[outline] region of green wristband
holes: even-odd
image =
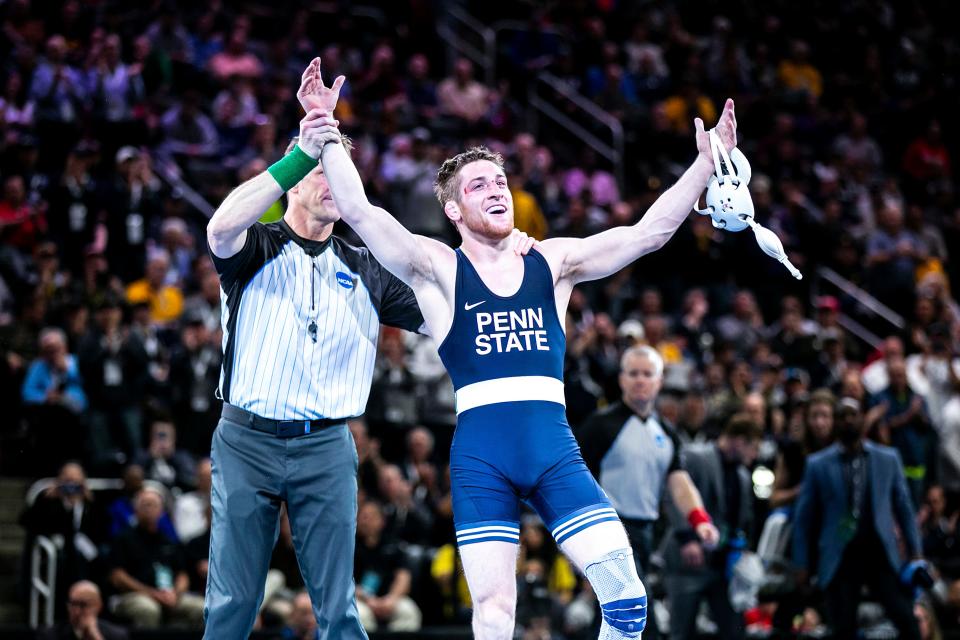
[[[291,152],[269,167],[268,171],[285,193],[294,187],[318,165],[318,160],[311,157],[302,150],[299,145],[295,145]]]

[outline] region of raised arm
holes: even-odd
[[[556,238],[541,242],[545,254],[561,280],[566,279],[573,283],[598,279],[611,275],[642,256],[663,247],[690,213],[705,188],[714,169],[709,138],[701,119],[695,120],[698,157],[675,184],[660,196],[637,224],[631,226],[614,228],[584,239]],[[728,151],[736,146],[736,121],[733,101],[728,99],[715,129]]]
[[[208,243],[214,255],[223,259],[231,257],[242,249],[246,240],[246,230],[256,222],[270,206],[280,198],[284,192],[295,185],[315,165],[321,147],[320,128],[323,124],[319,120],[324,111],[332,111],[333,107],[323,101],[306,108],[307,114],[300,124],[300,142],[290,153],[270,168],[244,183],[231,192],[215,212],[207,226]],[[298,98],[311,89],[315,81],[314,70],[320,65],[317,58],[304,72],[298,92]]]
[[[388,212],[371,204],[367,199],[359,173],[342,144],[328,143],[322,148],[321,161],[330,190],[342,219],[357,233],[380,263],[401,280],[413,288],[422,283],[435,281],[432,257],[441,252],[450,252],[447,247],[436,241],[413,234],[405,228]]]
[[[320,158],[330,190],[342,219],[358,234],[380,263],[409,286],[425,282],[435,281],[432,258],[451,251],[442,243],[410,233],[392,215],[368,201],[361,178],[345,147],[333,115],[345,77],[340,76],[327,88],[323,82],[320,69],[321,59],[315,58],[304,72],[298,98],[305,109],[319,109],[323,111],[325,143]]]

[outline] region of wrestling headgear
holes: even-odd
[[[729,155],[713,129],[709,134],[715,171],[708,184],[706,195],[706,208],[696,210],[702,215],[709,215],[715,228],[738,232],[748,227],[752,228],[760,248],[768,255],[782,263],[797,280],[802,279],[801,273],[791,264],[784,251],[781,241],[773,232],[754,221],[755,210],[748,187],[751,176],[751,166],[741,151],[735,147]]]

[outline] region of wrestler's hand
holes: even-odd
[[[721,142],[728,153],[737,146],[737,125],[733,99],[727,99],[723,111],[714,128],[715,133],[719,136]],[[695,118],[696,144],[701,156],[713,163],[712,151],[709,134],[704,128],[704,124],[701,118]]]
[[[312,60],[302,75],[301,84],[297,93],[298,100],[306,112],[317,109],[331,113],[335,110],[339,97],[340,90],[345,81],[345,76],[338,76],[330,87],[326,87],[323,83],[320,70],[321,61],[318,56]]]

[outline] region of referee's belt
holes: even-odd
[[[304,419],[298,420],[279,420],[266,418],[230,404],[224,403],[222,410],[222,417],[231,421],[280,438],[289,438],[301,436],[334,425],[346,423],[346,418],[325,418],[309,420]]]

